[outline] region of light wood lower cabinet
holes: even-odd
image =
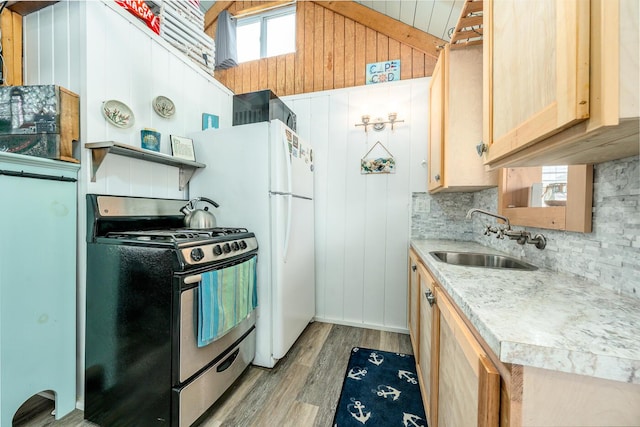
[[[409,266],[408,301],[408,327],[413,350],[417,364],[419,361],[419,325],[420,323],[418,318],[419,314],[419,300],[420,284],[418,266],[422,265],[416,253],[410,250],[409,259]]]
[[[446,426],[473,426],[486,427],[499,425],[500,377],[496,368],[441,289],[436,288],[436,298],[439,315],[439,339],[433,349],[437,351],[437,399],[433,399],[437,407],[437,422],[429,425]]]
[[[453,305],[412,249],[409,258],[414,260],[411,264],[410,280],[419,284],[420,294],[418,303],[419,323],[415,328],[418,337],[416,361],[424,405],[430,427],[467,426],[499,426],[500,378],[499,373],[480,344],[455,309]]]
[[[438,308],[435,304],[435,282],[422,264],[418,262],[418,277],[420,284],[420,296],[419,339],[420,343],[419,348],[419,354],[417,366],[419,376],[425,411],[429,420],[437,419],[437,407],[433,404],[438,401],[436,400],[433,391],[437,389],[438,358],[432,356],[432,350],[435,342],[439,341],[437,336],[439,320]]]
[[[429,427],[488,426],[501,427],[567,427],[579,425],[600,426],[640,426],[640,385],[501,362],[421,261],[421,257],[410,249],[410,302],[415,310],[413,316],[414,349],[422,396]],[[432,305],[429,300],[432,294],[435,298]]]

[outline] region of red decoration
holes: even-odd
[[[145,22],[148,27],[157,34],[160,35],[160,20],[153,12],[145,2],[141,0],[115,0],[116,3],[132,14],[136,16]]]

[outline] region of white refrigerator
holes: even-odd
[[[197,171],[189,182],[189,197],[206,196],[219,203],[220,207],[213,210],[219,227],[243,227],[255,233],[259,245],[257,271],[258,302],[256,328],[257,335],[255,365],[271,368],[285,355],[315,314],[314,221],[314,161],[312,147],[278,120],[221,129],[210,129],[190,135],[193,140],[197,162],[206,163],[206,168]]]

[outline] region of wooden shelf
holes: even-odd
[[[91,182],[95,182],[97,172],[105,158],[109,153],[123,156],[177,167],[180,169],[179,176],[179,189],[183,191],[189,181],[197,169],[206,167],[206,165],[198,162],[181,159],[168,155],[147,150],[132,146],[111,141],[86,143],[85,148],[92,150]]]

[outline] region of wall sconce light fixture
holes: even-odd
[[[378,118],[372,123],[369,115],[363,115],[361,118],[362,123],[356,123],[355,126],[364,126],[365,133],[368,132],[368,126],[371,125],[375,131],[380,131],[384,130],[387,124],[391,124],[391,129],[393,132],[395,123],[401,123],[405,120],[397,120],[397,113],[393,112],[388,114],[388,120],[386,121],[382,118]]]

